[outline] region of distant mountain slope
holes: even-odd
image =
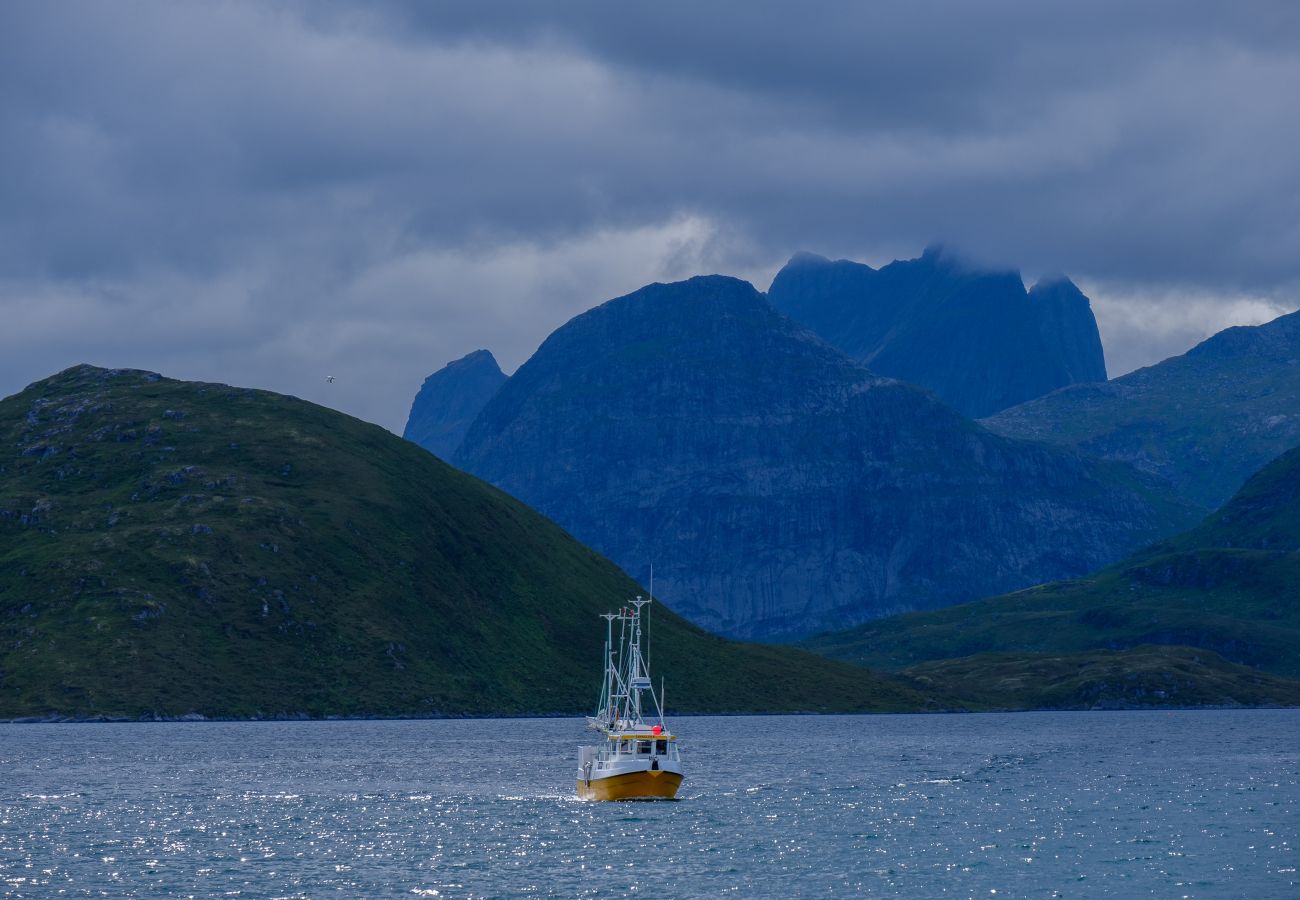
[[[444,460],[451,458],[473,420],[506,379],[492,354],[486,350],[478,350],[450,363],[426,379],[413,402],[403,434],[404,438],[418,444]]]
[[[532,510],[382,429],[303,401],[262,391],[168,380],[150,373],[79,366],[0,402],[0,715],[321,715],[550,712],[574,713],[594,703],[603,625],[597,614],[615,608],[639,590],[621,571]],[[680,710],[912,709],[928,701],[896,681],[792,649],[740,645],[709,635],[657,605],[650,627],[652,666],[667,679],[669,701]]]
[[[920,258],[892,263],[879,269],[846,260],[832,261],[810,254],[797,254],[777,275],[767,295],[775,307],[877,373],[927,387],[963,414],[979,418],[1073,383],[1106,380],[1103,350],[1088,299],[1065,277],[1046,279],[1027,292],[1016,271],[985,271],[967,265],[934,246]]]
[[[630,571],[643,576],[654,563],[658,592],[680,612],[714,631],[748,637],[804,634],[897,611],[952,603],[1050,578],[1089,571],[1187,523],[1185,511],[1147,489],[1130,469],[991,435],[916,387],[876,376],[779,314],[746,282],[714,275],[647,287],[580,315],[552,334],[483,409],[453,461],[529,503]]]
[[[996,652],[1057,654],[1155,644],[1191,646],[1215,652],[1229,660],[1290,677],[1300,676],[1300,449],[1289,452],[1254,476],[1230,502],[1197,527],[1085,579],[1045,585],[1003,596],[932,612],[905,615],[813,639],[806,646],[829,656],[886,668],[902,668],[921,662]]]
[[[1186,353],[1105,383],[1073,386],[1007,410],[982,423],[1005,436],[1070,445],[1105,458],[1126,462],[1168,481],[1183,496],[1207,510],[1221,505],[1259,468],[1288,449],[1300,445],[1300,313],[1289,314],[1261,326],[1228,328]]]

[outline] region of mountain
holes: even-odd
[[[506,380],[495,359],[489,351],[480,349],[450,363],[427,378],[413,402],[402,437],[421,446],[443,459],[450,459],[475,417]]]
[[[1230,661],[1291,678],[1300,677],[1300,481],[1300,451],[1290,451],[1255,475],[1228,504],[1190,531],[1160,543],[1088,578],[1041,586],[1003,596],[936,611],[906,615],[815,638],[806,645],[831,657],[886,668],[905,668],[925,661],[963,658],[986,653],[1056,654],[1157,645],[1185,646],[1216,653]]]
[[[1233,327],[1211,337],[1184,354],[1102,384],[1076,385],[1002,412],[982,423],[1002,435],[1068,445],[1105,458],[1126,462],[1167,481],[1184,497],[1208,511],[1224,503],[1254,472],[1281,453],[1300,444],[1300,313],[1291,313],[1261,326]]]
[[[257,390],[167,380],[151,373],[78,366],[0,402],[0,716],[236,716],[578,712],[595,702],[604,624],[597,616],[642,591],[618,569],[521,503],[378,427],[300,400]],[[710,635],[657,605],[650,624],[650,657],[677,708],[706,711],[918,709],[929,701],[899,681],[792,649],[738,644]]]
[[[1095,568],[1187,523],[1185,510],[1152,491],[1128,468],[993,435],[958,414],[923,389],[873,374],[780,314],[743,280],[713,276],[645,287],[578,316],[552,334],[481,411],[452,461],[520,498],[639,577],[653,564],[657,591],[678,611],[705,627],[731,636],[766,637],[806,634],[894,612],[951,603]]]
[[[798,254],[776,275],[767,296],[775,307],[875,372],[927,387],[963,414],[977,419],[1072,383],[1106,381],[1102,345],[1088,299],[1065,277],[1046,278],[1027,292],[1018,272],[980,269],[935,246],[918,259],[894,262],[879,269],[846,260],[833,261],[811,254]]]

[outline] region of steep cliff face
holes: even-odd
[[[1058,374],[1061,386],[1078,383],[1105,382],[1107,378],[1103,348],[1094,316],[1088,299],[1071,280],[1059,275],[1042,279],[1029,290],[1030,309],[1037,322],[1046,365]]]
[[[778,273],[767,296],[773,305],[873,371],[930,388],[957,410],[972,417],[984,416],[1072,383],[1106,380],[1101,340],[1087,298],[1066,278],[1046,279],[1027,292],[1018,272],[979,270],[936,248],[929,248],[920,259],[895,262],[879,269],[846,260],[834,261],[810,254],[798,254]]]
[[[1168,481],[1181,496],[1207,510],[1224,503],[1260,466],[1300,443],[1300,313],[1294,313],[1260,326],[1228,328],[1186,353],[1103,384],[1074,386],[1013,408],[984,421],[988,428],[1006,436],[1066,444],[1108,459],[1126,462]]]
[[[807,642],[811,648],[836,658],[893,669],[933,660],[963,660],[974,669],[986,668],[993,654],[1008,654],[1026,670],[1038,653],[1053,656],[1174,645],[1220,654],[1232,662],[1292,678],[1300,677],[1300,552],[1300,449],[1293,450],[1263,468],[1224,506],[1190,531],[1164,540],[1082,580],[1061,582],[958,606],[868,623],[846,631],[822,635]],[[1235,702],[1248,702],[1239,693]]]
[[[766,637],[804,634],[897,611],[951,603],[1095,568],[1183,523],[1179,510],[1151,493],[1128,470],[1035,444],[1022,444],[992,435],[914,386],[876,376],[775,311],[748,283],[715,276],[650,286],[591,310],[557,330],[481,411],[453,461],[529,503],[640,578],[655,566],[656,592],[693,620],[725,634]]]
[[[479,349],[453,362],[426,378],[412,405],[403,437],[423,447],[443,459],[450,459],[475,417],[506,380],[490,351]]]

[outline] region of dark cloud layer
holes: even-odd
[[[721,270],[764,281],[797,248],[881,262],[940,238],[988,261],[1071,273],[1094,294],[1113,371],[1149,362],[1233,321],[1255,321],[1300,304],[1300,7],[1290,3],[972,3],[439,4],[88,3],[4,5],[0,26],[0,393],[76,361],[155,367],[180,376],[238,381],[302,394],[397,428],[423,374],[477,346],[489,346],[511,367],[567,316],[646,281]]]

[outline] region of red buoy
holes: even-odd
[[[657,736],[661,734],[663,730],[661,725],[656,725],[652,727],[652,733]]]

